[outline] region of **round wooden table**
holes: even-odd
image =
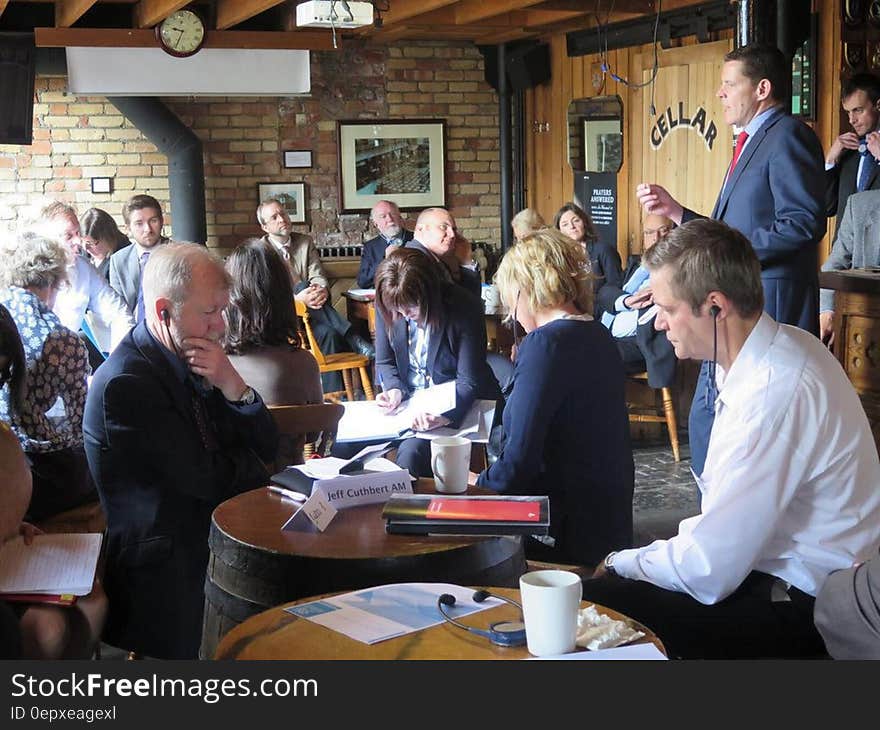
[[[220,638],[239,623],[267,609],[300,598],[397,582],[439,582],[515,586],[526,567],[522,537],[388,535],[381,514],[384,502],[338,511],[325,532],[281,531],[281,527],[296,510],[296,504],[262,488],[233,497],[214,509],[209,537],[210,554],[205,586],[205,608],[200,656],[212,657]],[[414,487],[416,493],[434,493],[433,479],[420,479]],[[468,493],[487,493],[472,486]]]
[[[288,613],[284,608],[322,598],[317,596],[277,607],[254,616],[233,629],[221,640],[214,659],[259,660],[475,660],[522,659],[530,656],[525,646],[504,648],[492,644],[486,639],[444,622],[433,627],[370,645],[360,642],[313,622]],[[520,618],[519,610],[506,603],[459,619],[463,624],[484,629],[495,621]],[[660,639],[647,628],[615,611],[597,605],[597,610],[615,619],[626,621],[631,627],[644,632],[645,636],[632,643],[652,643],[665,655],[665,649]],[[491,592],[519,601],[519,590],[506,588],[490,588]],[[591,605],[584,600],[582,607]]]

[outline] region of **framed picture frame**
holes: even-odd
[[[344,213],[368,212],[378,201],[387,200],[396,203],[401,210],[419,210],[429,207],[446,207],[446,178],[445,173],[446,151],[446,123],[444,119],[425,119],[421,120],[363,120],[341,121],[337,122],[340,210]]]
[[[284,150],[282,154],[282,163],[284,168],[312,168],[312,150]]]
[[[293,183],[257,183],[258,203],[270,198],[277,198],[283,203],[292,223],[307,223],[306,216],[307,207],[305,183],[301,182]]]

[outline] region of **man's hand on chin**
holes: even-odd
[[[202,377],[212,386],[218,388],[228,401],[239,401],[247,388],[247,385],[232,365],[218,341],[204,338],[190,337],[183,340],[183,347],[182,354],[186,363],[193,373]]]

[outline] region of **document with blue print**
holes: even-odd
[[[473,600],[474,589],[446,583],[402,583],[374,587],[287,608],[287,612],[334,630],[362,643],[373,644],[428,628],[444,621],[437,604],[438,598],[447,593],[455,596],[455,604],[445,608],[452,618],[456,619],[502,604],[500,600],[491,597],[479,604]]]

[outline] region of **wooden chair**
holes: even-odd
[[[341,371],[345,388],[344,392],[350,402],[354,400],[354,392],[352,376],[353,371],[358,371],[364,392],[368,400],[374,400],[374,395],[368,373],[369,360],[366,356],[351,352],[345,352],[325,355],[321,350],[313,333],[310,322],[308,309],[302,301],[294,300],[297,314],[301,319],[304,326],[308,348],[317,361],[321,373]],[[343,391],[324,393],[327,399],[338,403]]]
[[[655,405],[652,412],[644,413],[645,406],[628,403],[629,419],[630,423],[640,423],[644,422],[655,423],[666,423],[675,463],[680,461],[680,453],[673,394],[671,388],[664,387],[660,389],[662,405],[658,406],[656,402],[657,390],[653,389],[655,396]],[[647,384],[648,377],[647,372],[643,372],[627,376],[632,380]]]
[[[339,404],[310,404],[303,405],[269,406],[269,410],[272,415],[281,434],[292,439],[296,445],[297,450],[302,444],[302,456],[309,459],[315,452],[315,445],[320,435],[335,432],[338,423],[344,412],[343,406]],[[285,463],[278,465],[280,469],[289,464]],[[326,437],[322,441],[322,448],[326,443]]]

